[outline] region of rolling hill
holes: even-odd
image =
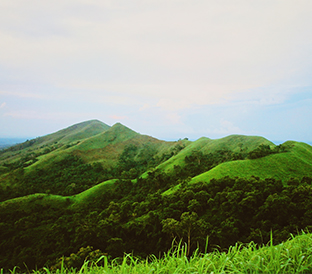
[[[65,145],[69,146],[95,135],[105,131],[109,129],[109,126],[97,120],[88,121],[73,125],[69,127],[48,135],[29,140],[23,143],[12,146],[10,148],[0,151],[0,166],[4,161],[10,163],[19,160],[24,157],[28,154],[32,153],[41,154],[47,154],[56,149],[61,147]]]
[[[201,151],[203,154],[214,153],[221,150],[229,150],[233,152],[242,152],[247,153],[255,149],[260,145],[268,145],[273,147],[275,146],[273,143],[262,137],[254,136],[232,135],[219,139],[211,139],[203,137],[191,143],[184,149],[178,154],[158,166],[159,169],[165,172],[172,172],[175,165],[180,165],[178,166],[184,167],[185,163],[184,161],[185,157],[195,152]]]
[[[183,227],[188,227],[199,244],[203,246],[207,235],[212,243],[224,248],[238,241],[254,240],[262,244],[272,230],[283,241],[291,231],[312,227],[310,209],[312,205],[312,147],[305,143],[290,141],[278,146],[263,137],[255,136],[233,135],[218,139],[201,138],[195,141],[185,139],[172,142],[163,141],[137,132],[119,123],[109,126],[97,120],[91,120],[71,126],[54,133],[24,142],[0,151],[0,267],[24,266],[24,262],[34,268],[45,264],[54,265],[57,258],[74,253],[81,247],[94,246],[115,257],[125,252],[139,251],[142,256],[155,252],[160,253],[166,251],[173,238],[187,239]],[[289,186],[288,181],[295,178]]]
[[[312,176],[312,147],[308,144],[290,141],[284,143],[282,147],[287,147],[287,151],[272,154],[255,159],[250,159],[247,155],[263,145],[274,151],[278,146],[263,137],[255,136],[233,135],[218,139],[211,139],[204,137],[192,142],[186,139],[173,142],[166,142],[146,135],[142,135],[119,123],[109,126],[97,120],[91,120],[74,125],[51,134],[18,144],[0,152],[0,186],[13,192],[22,187],[23,178],[35,177],[38,185],[41,176],[42,180],[49,180],[49,187],[36,187],[33,193],[51,191],[51,186],[55,180],[64,185],[63,190],[71,184],[77,184],[74,178],[83,178],[83,187],[76,187],[76,191],[82,191],[105,180],[134,178],[138,177],[146,178],[150,171],[178,176],[183,179],[187,174],[191,183],[202,182],[209,182],[212,178],[233,177],[245,177],[256,176],[263,179],[268,178],[280,179],[285,182],[291,178],[302,178],[306,176]],[[50,171],[61,167],[75,173],[70,180],[47,175]],[[101,166],[103,176],[93,176],[97,164]],[[74,161],[77,167],[89,168],[89,172],[75,171]],[[199,164],[196,170],[192,167],[197,160]],[[86,176],[95,178],[93,183]],[[63,194],[60,191],[50,194]],[[27,194],[32,194],[32,192],[20,192]],[[37,175],[39,170],[43,175]],[[67,195],[75,192],[66,192]],[[57,176],[62,177],[62,173]],[[20,177],[22,173],[24,177]]]
[[[285,182],[292,178],[296,178],[301,179],[306,176],[312,177],[312,147],[307,144],[293,141],[289,141],[283,144],[289,147],[289,151],[271,155],[257,159],[250,159],[227,162],[219,165],[211,170],[192,178],[191,183],[194,183],[202,181],[208,182],[213,178],[219,179],[226,176],[233,177],[247,177],[256,176],[262,179],[269,178],[274,178]]]
[[[169,158],[188,143],[187,141],[168,142],[159,140],[152,137],[140,134],[119,123],[110,127],[96,119],[71,126],[63,130],[19,144],[1,152],[0,157],[0,186],[4,191],[1,200],[39,192],[66,195],[75,194],[91,187],[103,181],[116,178],[126,178],[135,176],[155,166]],[[130,171],[132,167],[136,167],[135,171]],[[126,155],[127,148],[130,154]],[[122,162],[120,158],[124,154]]]

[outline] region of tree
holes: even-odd
[[[162,221],[163,228],[162,231],[169,234],[174,238],[176,235],[181,241],[185,236],[187,239],[187,252],[186,256],[190,256],[191,244],[191,236],[198,233],[202,232],[204,229],[204,225],[203,221],[198,219],[198,217],[197,213],[193,212],[185,212],[181,214],[180,221],[178,221],[172,218],[168,218]]]

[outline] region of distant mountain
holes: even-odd
[[[0,150],[15,145],[19,143],[25,142],[27,138],[0,138]]]
[[[9,148],[5,150],[0,152],[0,165],[2,160],[11,161],[15,161],[20,158],[24,156],[24,154],[36,151],[42,154],[42,150],[54,149],[63,145],[71,145],[75,142],[79,142],[84,139],[95,135],[105,131],[109,129],[109,126],[97,120],[91,120],[89,121],[83,122],[69,127],[48,135],[29,140],[25,142],[14,145]]]

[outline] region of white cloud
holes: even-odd
[[[5,108],[6,104],[6,102],[4,102],[0,105],[0,109]]]

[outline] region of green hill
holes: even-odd
[[[10,199],[0,203],[0,212],[8,214],[13,213],[17,211],[28,213],[32,211],[36,206],[45,207],[58,208],[63,210],[67,208],[76,208],[82,205],[82,206],[93,201],[97,199],[113,185],[117,180],[113,179],[114,180],[109,180],[99,184],[91,188],[76,195],[68,196],[55,195],[42,193],[38,193],[16,198]]]
[[[247,153],[255,149],[261,145],[268,145],[273,147],[275,146],[273,143],[262,137],[254,136],[235,135],[231,135],[226,137],[218,139],[211,139],[203,137],[191,143],[184,149],[178,154],[171,158],[167,161],[159,165],[157,168],[158,169],[164,172],[172,172],[175,165],[183,167],[185,166],[185,157],[190,155],[194,152],[202,152],[203,154],[214,153],[224,150],[228,150],[237,153],[242,152]]]
[[[116,167],[119,157],[126,147],[130,145],[138,147],[136,159],[141,154],[147,153],[148,154],[159,155],[159,157],[163,154],[168,152],[177,142],[169,142],[158,140],[150,136],[142,135],[119,123],[117,123],[108,129],[102,132],[94,134],[75,143],[70,143],[50,153],[37,157],[37,162],[27,168],[30,170],[40,167],[47,166],[63,159],[69,155],[76,155],[82,159],[87,163],[91,163],[98,162],[106,168]],[[61,140],[69,140],[64,138]],[[74,142],[72,138],[70,142]]]
[[[250,159],[248,155],[253,151],[262,146],[268,147],[272,151],[277,148],[272,142],[262,137],[256,136],[232,135],[218,139],[211,139],[203,137],[193,142],[186,140],[180,140],[176,142],[168,142],[156,139],[150,136],[142,135],[119,123],[111,127],[97,120],[91,120],[74,125],[56,132],[18,145],[1,152],[0,157],[0,185],[4,188],[10,187],[21,188],[23,178],[33,178],[28,180],[28,184],[35,179],[39,191],[39,180],[49,180],[49,188],[42,188],[42,192],[49,191],[55,181],[59,181],[62,185],[61,190],[73,184],[82,191],[99,183],[98,179],[104,181],[111,179],[126,178],[135,179],[137,175],[146,178],[151,170],[172,175],[180,178],[193,177],[190,182],[194,183],[202,181],[209,182],[212,178],[233,177],[245,177],[256,176],[260,178],[273,178],[285,181],[293,177],[300,178],[311,175],[311,146],[303,143],[287,142],[283,145],[289,147],[287,152],[271,154],[257,159]],[[66,172],[75,173],[68,179],[64,176]],[[21,177],[21,171],[17,172],[18,168],[22,168],[25,177]],[[58,176],[49,175],[49,170],[53,171]],[[58,172],[61,166],[64,170],[63,175]],[[95,175],[97,168],[102,176]],[[91,176],[95,179],[89,179],[85,176]],[[36,175],[39,170],[42,175]],[[100,164],[101,169],[95,164]],[[82,184],[81,189],[77,187]]]
[[[62,143],[67,144],[71,142],[74,142],[85,139],[98,134],[104,132],[110,128],[111,127],[97,120],[91,120],[85,122],[79,123],[64,129],[52,134],[39,138],[40,142],[38,143],[45,143],[58,142]]]
[[[102,159],[109,154],[116,158],[116,150],[110,153],[106,148],[107,146],[111,147],[132,138],[139,134],[120,124],[116,124],[111,127],[102,126],[103,130],[99,130],[96,126],[94,131],[94,126],[98,125],[97,121],[93,121],[95,122],[87,125],[87,127],[81,127],[81,125],[75,125],[67,129],[58,132],[56,136],[63,136],[65,131],[69,131],[70,135],[65,135],[61,140],[66,142],[67,145],[60,148],[50,153],[38,157],[37,162],[27,169],[33,169],[42,166],[47,166],[63,159],[69,155],[77,155],[83,158],[87,162],[93,162]],[[85,138],[79,140],[75,139],[77,136]]]
[[[291,141],[289,141],[283,144],[291,149],[287,152],[269,155],[265,157],[257,159],[250,159],[227,162],[221,164],[209,171],[194,177],[191,181],[191,183],[202,182],[208,182],[213,178],[221,178],[227,176],[232,177],[247,177],[256,176],[263,179],[268,178],[273,178],[281,180],[285,182],[292,178],[296,178],[301,179],[306,176],[312,176],[312,147],[308,144]]]
[[[65,145],[71,146],[85,139],[108,130],[111,127],[97,120],[91,120],[85,122],[79,123],[51,134],[33,139],[20,144],[18,144],[7,149],[0,151],[0,164],[4,162],[9,162],[11,163],[19,160],[23,158],[32,157],[30,154],[40,155],[47,154]]]
[[[83,151],[98,149],[101,149],[109,145],[114,145],[118,143],[126,141],[134,137],[139,135],[138,133],[119,123],[113,125],[110,129],[105,132],[102,133],[94,136],[82,142],[76,147],[74,148]]]
[[[0,165],[0,186],[4,191],[0,195],[0,200],[27,195],[38,192],[65,195],[77,194],[99,183],[110,179],[127,178],[133,179],[140,174],[164,161],[180,151],[185,145],[186,141],[169,142],[158,140],[150,136],[140,134],[119,123],[110,127],[98,121],[94,120],[78,124],[52,134],[29,141],[31,143],[17,151],[18,147],[6,152],[13,154],[7,158],[3,155],[3,161]]]

